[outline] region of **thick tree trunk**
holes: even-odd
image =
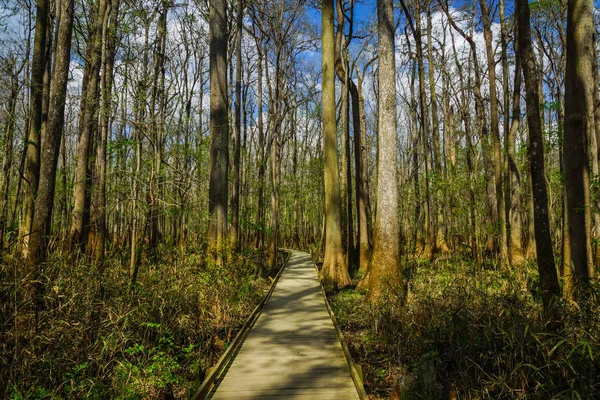
[[[379,150],[377,182],[377,209],[374,236],[374,246],[369,269],[368,291],[367,295],[371,301],[378,302],[389,288],[392,295],[398,293],[401,280],[401,273],[399,247],[397,158],[396,107],[396,78],[394,37],[395,33],[393,4],[391,0],[378,0],[377,5],[378,28],[379,82],[378,145]]]
[[[594,131],[593,116],[593,86],[592,61],[595,54],[593,47],[593,5],[591,0],[570,0],[568,4],[565,88],[565,118],[564,149],[568,220],[571,249],[571,262],[574,267],[575,279],[585,284],[593,274],[593,267],[591,251],[590,179],[589,164],[588,139]]]
[[[209,217],[208,240],[210,250],[217,253],[217,260],[221,259],[222,252],[226,246],[228,187],[228,171],[229,167],[228,144],[228,121],[227,66],[227,0],[210,0],[210,44],[209,48],[210,68],[210,133],[211,137],[210,152],[209,207]]]
[[[48,238],[51,232],[51,223],[55,189],[56,173],[61,144],[61,139],[63,132],[65,103],[69,68],[74,4],[72,0],[60,0],[61,16],[58,28],[58,36],[53,76],[51,85],[47,131],[47,135],[44,139],[41,155],[41,170],[38,194],[35,205],[35,214],[33,222],[28,260],[31,269],[35,269],[34,275],[37,289],[36,294],[38,309],[41,305],[44,281],[43,267],[47,254],[48,246]]]
[[[349,285],[351,281],[344,261],[342,239],[341,215],[340,208],[341,204],[338,171],[338,159],[336,137],[335,84],[334,26],[333,21],[334,7],[333,0],[322,0],[322,97],[323,109],[322,113],[323,135],[323,155],[325,198],[325,250],[323,266],[321,273],[321,278],[324,282],[332,284],[336,287],[343,287]]]

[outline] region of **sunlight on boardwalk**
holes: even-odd
[[[358,399],[358,395],[354,386],[349,369],[333,325],[326,308],[315,269],[310,254],[294,251],[269,301],[265,306],[261,315],[249,333],[221,382],[216,385],[209,399],[257,399],[261,398],[276,399]]]

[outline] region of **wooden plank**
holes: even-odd
[[[351,377],[351,372],[325,304],[317,274],[310,256],[305,253],[293,251],[285,269],[263,310],[243,341],[233,360],[226,368],[222,377],[216,381],[209,398],[218,399],[234,398],[239,399],[275,398],[296,399],[360,399]]]

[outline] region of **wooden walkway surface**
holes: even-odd
[[[308,253],[293,251],[271,297],[220,381],[216,383],[209,397],[213,399],[312,399],[318,400],[337,399],[359,399],[350,370],[326,307],[312,259]]]

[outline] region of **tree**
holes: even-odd
[[[106,194],[107,156],[107,148],[110,125],[111,107],[115,55],[116,51],[116,33],[120,0],[111,1],[109,24],[106,29],[106,45],[104,46],[102,71],[100,80],[101,94],[100,127],[100,134],[95,161],[95,171],[96,185],[95,198],[92,204],[90,223],[94,234],[93,240],[88,243],[92,248],[89,253],[93,253],[96,260],[100,262],[103,260],[108,233],[107,229]]]
[[[42,127],[42,109],[44,86],[44,73],[46,69],[46,51],[47,33],[49,22],[49,0],[36,0],[36,20],[31,72],[30,91],[30,108],[29,123],[26,135],[26,161],[24,173],[25,192],[23,202],[23,217],[20,229],[20,234],[23,256],[28,257],[29,243],[34,214],[34,205],[39,183],[40,161],[40,134]]]
[[[350,284],[350,280],[344,259],[342,236],[340,192],[338,170],[338,159],[336,137],[335,84],[335,62],[334,39],[334,7],[333,0],[322,0],[322,98],[323,108],[322,115],[323,137],[323,154],[325,201],[325,252],[321,276],[322,280],[337,287],[343,287]]]
[[[482,13],[484,25],[484,35],[486,52],[488,69],[490,101],[490,123],[493,151],[494,177],[496,201],[495,202],[499,235],[500,259],[500,265],[505,265],[508,261],[505,204],[505,200],[503,196],[502,177],[502,153],[499,130],[498,101],[496,91],[496,65],[493,48],[490,12],[488,8],[485,0],[479,0],[480,8]]]
[[[79,120],[78,155],[75,175],[74,192],[74,206],[72,212],[72,219],[69,237],[70,245],[76,249],[79,245],[82,250],[86,247],[89,228],[90,206],[90,184],[89,161],[93,142],[98,123],[97,118],[97,112],[99,105],[99,89],[103,39],[105,24],[105,16],[108,6],[108,0],[100,0],[94,22],[91,26],[87,46],[87,60],[85,68],[87,73],[87,78],[84,74]]]
[[[229,136],[228,125],[227,59],[227,0],[210,0],[210,15],[209,19],[210,29],[209,61],[210,65],[210,131],[211,139],[210,148],[209,213],[208,243],[211,250],[221,253],[226,245],[227,231],[228,173],[229,164],[228,147]]]
[[[565,115],[564,138],[565,184],[570,242],[571,262],[575,278],[581,283],[586,283],[593,274],[591,247],[591,215],[588,140],[594,134],[593,77],[592,68],[595,55],[593,43],[594,24],[593,15],[593,2],[589,0],[572,0],[568,1],[565,86]]]
[[[373,301],[377,302],[387,284],[392,290],[397,290],[400,284],[399,226],[398,219],[397,141],[396,122],[396,72],[394,36],[395,32],[394,16],[392,0],[377,0],[379,73],[378,77],[379,87],[378,142],[379,149],[377,183],[377,208],[374,231],[374,245],[369,268],[368,289],[368,297]]]
[[[530,16],[528,0],[517,0],[518,40],[518,49],[520,53],[525,85],[529,139],[528,148],[528,155],[531,173],[532,193],[534,204],[534,219],[537,259],[545,318],[549,321],[556,321],[558,316],[555,301],[560,295],[560,289],[554,259],[548,211],[548,200],[544,170],[544,149],[542,137],[542,129],[540,118],[537,68],[531,39]]]
[[[42,142],[41,163],[39,187],[39,191],[35,204],[35,209],[28,258],[28,263],[34,271],[36,286],[36,310],[40,310],[44,285],[44,281],[42,268],[47,255],[48,238],[51,232],[51,221],[54,199],[57,165],[63,131],[65,102],[69,69],[73,16],[73,0],[60,0],[60,18],[57,37],[55,62],[49,102],[49,109],[47,135]]]
[[[239,234],[240,188],[241,137],[241,122],[242,80],[242,63],[243,9],[243,0],[237,0],[236,31],[236,45],[235,50],[236,68],[235,97],[234,124],[233,147],[233,153],[234,157],[233,164],[233,186],[231,203],[232,213],[231,238],[232,249],[237,250],[239,243]]]

